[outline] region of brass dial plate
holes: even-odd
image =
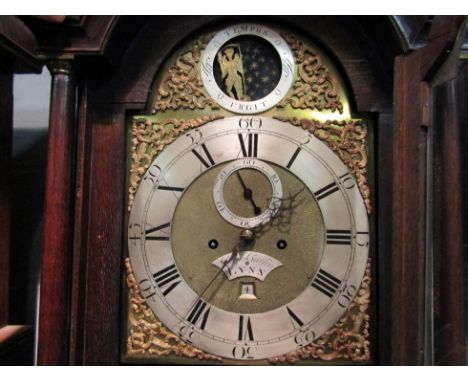
[[[164,151],[151,166],[137,193],[130,218],[129,250],[133,268],[143,294],[151,308],[169,329],[206,351],[229,358],[244,359],[259,359],[287,353],[305,345],[323,333],[339,319],[354,296],[364,274],[367,259],[368,227],[366,210],[357,186],[348,170],[329,148],[305,131],[285,123],[267,118],[257,118],[257,129],[251,123],[247,129],[242,129],[244,118],[227,118],[207,125],[178,139]],[[317,201],[323,216],[326,235],[320,265],[308,287],[288,304],[266,312],[250,314],[226,311],[209,304],[192,289],[177,268],[171,248],[170,223],[179,201],[179,189],[187,189],[193,181],[216,164],[235,159],[242,154],[236,139],[239,134],[259,134],[258,158],[288,169],[304,182]]]

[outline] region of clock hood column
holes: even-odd
[[[40,304],[37,364],[42,365],[62,365],[67,364],[68,352],[68,339],[69,335],[68,326],[69,307],[68,298],[69,288],[67,288],[72,258],[72,248],[73,232],[72,228],[73,210],[73,189],[74,181],[72,168],[74,157],[75,117],[76,89],[70,61],[56,60],[48,64],[52,77],[51,100],[49,126],[48,151],[45,194],[44,229],[41,284],[40,291]]]

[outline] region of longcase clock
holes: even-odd
[[[37,360],[39,364],[236,364],[249,365],[296,364],[420,364],[433,362],[433,357],[457,364],[463,359],[462,330],[461,242],[459,165],[452,153],[460,154],[457,137],[460,117],[457,107],[462,78],[453,79],[460,67],[440,67],[462,21],[456,17],[332,17],[310,16],[254,17],[85,17],[67,18],[63,25],[34,25],[42,57],[47,59],[52,81]],[[431,242],[432,228],[448,242]],[[455,50],[464,46],[462,29]]]
[[[150,114],[133,116],[129,124],[130,135],[128,176],[127,261],[128,310],[122,312],[125,318],[123,361],[153,363],[243,363],[267,364],[323,361],[367,363],[371,361],[369,328],[371,275],[369,215],[372,211],[366,163],[368,127],[364,120],[352,118],[343,82],[333,64],[319,48],[302,37],[287,30],[261,24],[245,23],[205,32],[183,46],[167,60],[166,66],[158,75],[149,101]]]

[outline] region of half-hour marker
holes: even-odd
[[[145,238],[146,240],[157,241],[169,241],[170,239],[168,235],[148,236],[149,235],[153,233],[157,232],[169,227],[171,223],[166,223],[159,226],[148,229],[145,232]]]
[[[238,136],[241,147],[242,152],[244,157],[257,157],[258,141],[258,134],[256,133],[251,133],[247,134],[247,149],[246,147],[246,143],[245,139],[242,134],[238,134]]]
[[[294,312],[288,307],[286,307],[288,313],[290,317],[294,327],[296,328],[297,327],[299,328],[303,326],[304,324]]]
[[[248,341],[253,341],[254,339],[252,327],[250,319],[250,317],[247,317],[246,323],[245,320],[245,316],[240,314],[239,319],[239,335],[238,337],[239,341],[250,340]],[[244,324],[245,321],[245,326]]]
[[[311,284],[311,286],[315,288],[327,296],[332,298],[338,289],[341,283],[341,281],[334,276],[327,272],[322,269],[320,269]]]
[[[337,184],[334,182],[331,183],[315,192],[314,193],[314,194],[318,201],[326,197],[335,192],[339,189]]]
[[[162,290],[164,296],[166,296],[182,281],[180,275],[177,270],[175,264],[173,264],[153,274],[153,277],[158,287],[158,288]]]
[[[210,154],[204,142],[201,146],[203,150],[203,153],[200,153],[194,149],[193,148],[192,152],[206,168],[209,168],[215,164],[215,163]]]
[[[165,186],[161,185],[159,187],[158,185],[158,190],[169,191],[179,192],[183,192],[184,190],[184,188],[180,187]]]
[[[350,245],[351,243],[351,231],[349,230],[327,230],[327,244],[346,245]]]
[[[201,318],[199,329],[204,330],[207,322],[211,307],[206,302],[201,299],[199,299],[189,314],[187,319],[191,324],[196,326],[200,319]]]
[[[301,149],[299,146],[295,151],[288,163],[286,167],[289,169],[292,165],[296,159],[301,150]]]

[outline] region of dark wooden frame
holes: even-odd
[[[10,234],[10,221],[11,217],[10,206],[10,177],[12,142],[13,90],[13,77],[11,73],[0,73],[0,99],[3,101],[0,110],[0,119],[1,123],[0,130],[0,179],[2,180],[0,184],[0,307],[0,328],[8,324],[9,288],[9,274]]]
[[[57,303],[64,310],[62,316],[45,318],[51,331],[40,330],[39,347],[47,345],[47,356],[40,358],[44,364],[119,364],[120,289],[123,264],[125,193],[125,175],[126,147],[125,120],[128,113],[143,111],[153,79],[165,58],[185,39],[205,27],[247,18],[201,17],[108,18],[108,37],[96,51],[96,58],[81,57],[83,47],[67,50],[76,55],[77,81],[79,92],[77,114],[68,109],[77,122],[76,166],[69,171],[76,181],[74,189],[61,191],[74,195],[74,214],[65,225],[73,224],[73,237],[67,237],[61,247],[63,257],[73,255],[72,270],[62,269],[65,275],[60,281],[63,289],[69,292],[65,300],[59,299],[49,290],[43,289],[42,312]],[[426,46],[414,52],[403,54],[408,46],[400,42],[390,19],[366,17],[309,17],[269,17],[262,20],[288,25],[315,40],[338,62],[352,92],[353,112],[375,113],[378,127],[376,134],[376,172],[377,270],[378,288],[375,293],[379,303],[375,331],[378,338],[375,361],[380,364],[422,364],[424,284],[424,230],[426,194],[424,181],[426,170],[425,133],[422,115],[425,105],[425,87],[436,69],[445,49],[452,44],[461,19],[454,17],[435,17]],[[44,269],[49,269],[50,262],[57,261],[56,257],[44,252]],[[43,51],[60,53],[60,41],[55,41]],[[57,199],[54,193],[48,193],[46,202],[53,206]],[[43,280],[55,277],[53,273],[43,271]],[[60,233],[61,229],[46,233],[46,238]],[[56,147],[61,144],[57,137],[50,145]],[[58,110],[51,118],[58,118],[64,110]],[[61,336],[50,342],[49,336]],[[70,350],[64,358],[64,346]],[[70,329],[70,336],[61,337]],[[395,77],[392,70],[395,57]]]
[[[396,58],[394,99],[395,101],[393,139],[393,199],[392,222],[393,231],[392,244],[391,277],[390,346],[391,350],[390,359],[393,364],[419,365],[424,363],[424,303],[426,247],[427,201],[427,163],[434,158],[427,158],[427,129],[431,124],[429,113],[432,103],[430,93],[430,84],[439,70],[455,40],[462,18],[437,17],[434,21],[428,41],[426,46],[409,54]],[[455,191],[454,195],[461,194],[461,182],[457,182],[455,175],[451,180],[445,179],[442,186]],[[443,224],[461,230],[461,222],[458,216],[449,214]],[[452,211],[453,205],[447,198],[444,202],[436,205],[435,214]],[[446,235],[448,248],[455,248],[461,245],[460,235]],[[435,142],[435,157],[446,155],[447,141]],[[445,172],[457,171],[456,161],[452,166],[446,163]],[[457,251],[450,255],[455,257],[462,256],[462,250]],[[459,147],[452,145],[455,155],[461,151]],[[461,363],[460,358],[454,357],[452,363]],[[460,292],[452,289],[451,294]],[[452,308],[458,309],[451,303]]]

